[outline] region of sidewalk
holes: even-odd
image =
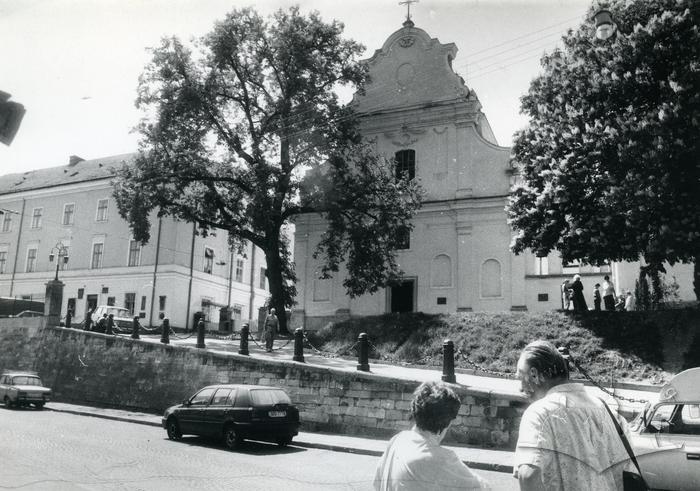
[[[356,437],[321,433],[300,432],[294,439],[292,445],[300,447],[311,448],[373,456],[381,456],[388,444],[388,440]],[[85,406],[56,402],[50,402],[44,409],[51,411],[94,417],[157,427],[161,427],[161,416],[153,414]],[[513,452],[509,451],[485,449],[461,446],[446,446],[456,452],[460,459],[471,468],[499,472],[512,473]]]

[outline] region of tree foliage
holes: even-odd
[[[128,220],[138,241],[148,241],[150,212],[196,223],[203,235],[216,228],[228,230],[234,247],[250,241],[265,252],[272,303],[280,313],[293,304],[295,278],[289,241],[283,231],[291,219],[297,214],[317,212],[328,218],[329,227],[316,254],[325,259],[324,275],[332,274],[346,258],[349,277],[345,284],[351,296],[373,291],[401,273],[394,259],[397,235],[420,204],[420,193],[415,183],[394,180],[391,164],[373,152],[371,145],[361,139],[353,109],[340,103],[336,89],[343,87],[360,91],[367,79],[367,67],[357,61],[363,46],[342,38],[343,25],[337,22],[325,23],[315,12],[304,16],[295,7],[264,19],[251,9],[234,10],[208,34],[190,48],[176,38],[164,39],[140,78],[137,105],[146,114],[138,128],[142,137],[136,164],[122,168],[115,184],[115,195],[121,215]]]
[[[611,40],[596,41],[591,21],[564,36],[564,48],[542,57],[543,73],[532,82],[528,93],[521,99],[523,112],[530,118],[528,127],[516,134],[511,164],[519,171],[521,182],[514,188],[506,210],[516,235],[512,247],[515,253],[530,249],[541,255],[557,249],[566,261],[577,259],[591,264],[643,258],[648,266],[662,271],[662,262],[697,262],[700,257],[700,61],[700,33],[697,25],[700,12],[691,0],[615,0],[608,3],[619,33]]]

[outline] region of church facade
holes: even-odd
[[[331,279],[319,280],[319,266],[312,256],[326,225],[321,216],[309,214],[296,219],[295,252],[298,297],[292,320],[294,325],[314,329],[338,317],[413,311],[436,313],[468,311],[548,310],[562,308],[561,283],[575,274],[582,274],[587,301],[592,305],[593,286],[609,273],[617,283],[629,283],[619,273],[637,270],[610,265],[599,267],[565,264],[554,254],[539,259],[530,254],[514,255],[509,251],[512,235],[504,209],[515,176],[509,164],[510,148],[498,145],[477,96],[451,68],[458,49],[453,43],[443,44],[408,20],[401,29],[393,33],[368,61],[371,80],[363,96],[356,96],[353,102],[360,114],[363,135],[376,142],[377,150],[396,164],[396,173],[419,181],[425,192],[422,207],[412,221],[414,227],[398,255],[398,261],[405,274],[402,282],[373,294],[351,299],[342,286],[342,273]],[[634,289],[634,279],[625,287]]]

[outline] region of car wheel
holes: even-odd
[[[291,443],[292,439],[291,437],[287,436],[283,437],[279,437],[276,441],[277,445],[281,447],[285,447]]]
[[[45,402],[36,402],[38,403],[34,403],[35,408],[38,410],[42,410],[44,407]]]
[[[225,427],[223,434],[224,443],[227,448],[231,450],[236,449],[243,441],[243,439],[236,430],[234,425],[230,424]]]
[[[13,404],[9,397],[9,396],[6,395],[3,401],[6,408],[11,409],[13,406]]]
[[[167,420],[167,424],[166,428],[167,432],[167,435],[170,440],[176,441],[181,439],[182,435],[177,421],[173,416]]]

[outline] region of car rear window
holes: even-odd
[[[116,317],[130,317],[130,313],[128,310],[120,308],[108,308],[106,311],[107,315],[112,314]]]
[[[291,401],[287,394],[282,390],[266,389],[252,389],[250,392],[250,396],[252,404],[257,406],[281,404],[291,404]]]
[[[41,386],[42,386],[42,382],[40,378],[36,377],[26,376],[14,376],[13,379],[13,384],[18,385]]]

